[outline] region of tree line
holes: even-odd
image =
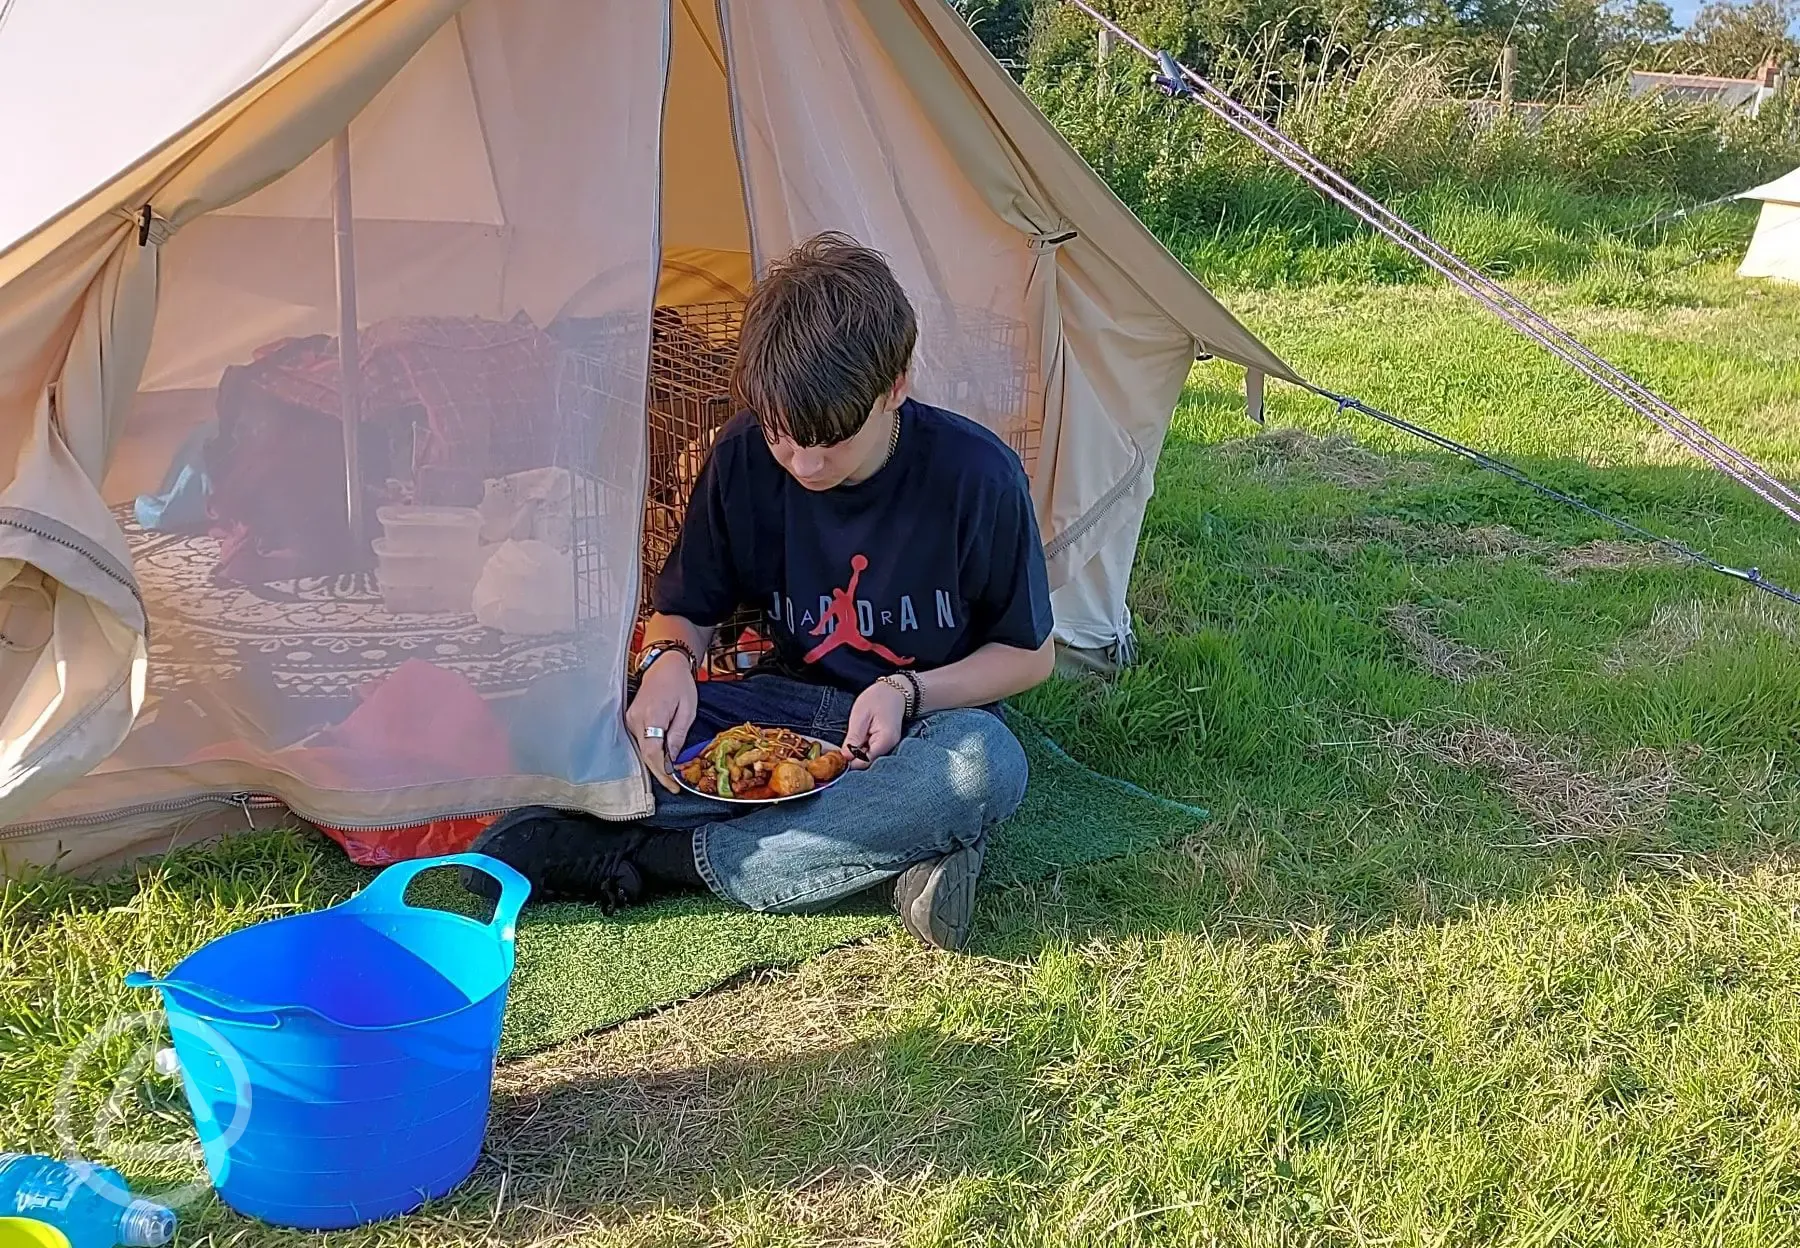
[[[1318,75],[1352,71],[1379,54],[1416,50],[1442,65],[1452,86],[1472,99],[1497,95],[1501,48],[1516,48],[1515,94],[1519,99],[1563,100],[1632,68],[1748,78],[1770,62],[1791,67],[1800,59],[1800,0],[1708,0],[1689,27],[1679,30],[1667,0],[1104,0],[1098,6],[1130,31],[1216,79],[1261,84],[1271,90]],[[1018,74],[1054,75],[1064,65],[1093,62],[1096,32],[1088,18],[1059,0],[952,0],[994,54]]]

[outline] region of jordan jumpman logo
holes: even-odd
[[[846,589],[832,589],[829,608],[810,633],[814,636],[825,636],[825,640],[805,655],[805,663],[815,663],[837,648],[845,646],[873,654],[898,667],[908,667],[916,660],[900,656],[885,646],[862,635],[859,630],[855,599],[855,592],[862,573],[869,566],[865,555],[857,554],[851,559],[852,575]]]

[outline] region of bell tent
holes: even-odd
[[[0,111],[13,118],[0,151],[0,534],[0,859],[83,867],[201,833],[222,812],[295,811],[380,855],[380,831],[542,803],[631,818],[650,805],[620,714],[635,620],[713,435],[731,412],[726,385],[743,298],[759,263],[820,230],[839,229],[887,253],[921,316],[914,392],[986,423],[1018,450],[1029,472],[1052,573],[1059,640],[1087,650],[1127,638],[1126,587],[1158,453],[1190,364],[1201,353],[1243,365],[1254,405],[1265,376],[1293,376],[1170,256],[1057,135],[943,0],[204,0],[164,7],[110,0],[14,0],[0,29]],[[722,632],[717,676],[741,670],[758,644],[758,603]]]
[[[1744,193],[1738,198],[1760,201],[1762,205],[1757,226],[1738,271],[1740,276],[1772,278],[1800,282],[1800,168],[1780,178]]]

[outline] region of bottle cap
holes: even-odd
[[[118,1229],[118,1243],[126,1248],[160,1248],[173,1238],[176,1225],[176,1217],[173,1211],[165,1207],[143,1199],[134,1199],[121,1216]]]

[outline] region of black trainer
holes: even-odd
[[[516,809],[486,828],[471,846],[471,851],[488,855],[514,868],[531,883],[533,901],[576,900],[593,903],[609,912],[637,903],[645,893],[644,877],[632,857],[648,835],[643,829],[620,827],[583,814],[539,806]],[[460,873],[466,890],[490,900],[498,898],[498,884],[485,873],[466,867]]]
[[[973,922],[976,890],[985,855],[986,834],[973,845],[962,847],[946,855],[908,867],[895,881],[894,899],[903,927],[923,944],[950,951],[960,951],[966,946]]]

